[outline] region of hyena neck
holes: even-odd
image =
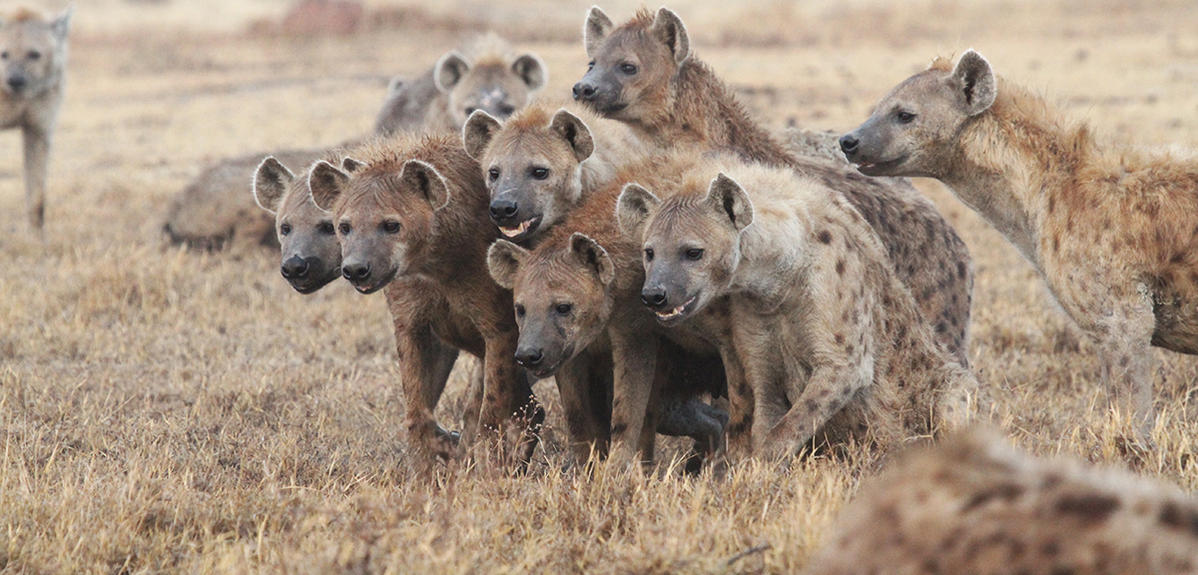
[[[745,297],[763,312],[775,310],[789,299],[795,286],[800,284],[798,272],[802,266],[803,258],[802,250],[796,242],[778,242],[778,237],[802,237],[795,229],[803,227],[803,218],[790,217],[784,222],[774,222],[767,218],[763,218],[741,232],[739,249],[740,255],[738,264],[732,275],[729,292]]]
[[[1076,171],[1088,163],[1094,150],[1088,130],[1084,126],[1066,129],[1060,125],[1057,114],[1048,108],[1042,99],[1002,81],[998,99],[990,109],[967,124],[959,134],[956,158],[948,163],[950,167],[941,178],[960,199],[977,211],[1001,232],[1031,261],[1039,265],[1037,251],[1038,239],[1051,205],[1059,205],[1064,196],[1084,193],[1081,187],[1072,185],[1077,179]]]
[[[693,57],[684,63],[672,81],[666,113],[652,122],[651,130],[656,132],[660,141],[671,144],[683,141],[700,144],[708,148],[732,150],[745,160],[759,162],[774,166],[786,166],[792,163],[794,157],[764,129],[756,123],[727,87],[706,64]]]
[[[481,277],[490,278],[486,267],[486,253],[490,244],[498,238],[498,230],[484,215],[487,209],[485,201],[479,201],[477,193],[458,193],[447,206],[438,211],[426,241],[429,257],[424,259],[427,263],[421,273],[444,284],[456,286],[462,282],[464,278]],[[487,194],[484,189],[481,196],[485,198]],[[453,192],[466,191],[461,188]]]

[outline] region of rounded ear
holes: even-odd
[[[671,50],[676,64],[681,65],[690,55],[690,51],[688,33],[681,19],[669,9],[662,7],[656,14],[654,21],[650,29],[651,34],[662,42]]]
[[[514,73],[523,80],[530,92],[534,92],[540,90],[547,82],[547,71],[546,67],[539,57],[530,53],[519,56],[513,63],[511,68]]]
[[[348,156],[343,158],[341,167],[344,172],[351,174],[366,166],[366,163]]]
[[[481,159],[493,137],[502,127],[502,123],[482,109],[472,112],[463,126],[462,136],[464,148],[467,154],[476,161]]]
[[[989,63],[983,56],[971,48],[962,55],[951,75],[951,81],[954,85],[965,113],[970,116],[975,116],[989,109],[995,100],[997,94],[996,79]]]
[[[607,251],[593,239],[579,232],[574,232],[570,239],[570,249],[572,254],[585,266],[593,270],[597,275],[601,283],[605,286],[611,284],[615,277],[615,271],[613,263]]]
[[[333,206],[337,199],[348,184],[349,176],[329,163],[323,160],[316,163],[309,172],[308,182],[314,203],[321,209],[325,211],[332,211]]]
[[[264,210],[273,214],[277,212],[282,199],[289,185],[294,179],[294,175],[280,162],[272,156],[268,156],[260,163],[255,172],[252,190],[256,203]]]
[[[490,246],[487,253],[487,263],[490,274],[496,283],[503,288],[510,290],[514,288],[516,276],[520,266],[525,260],[529,251],[507,240],[499,239]]]
[[[69,27],[74,8],[73,2],[59,15],[51,22],[51,30],[55,37],[60,41],[65,40],[69,32]]]
[[[421,193],[436,211],[448,205],[450,194],[447,183],[437,169],[429,163],[415,159],[410,159],[402,166],[400,174],[400,181]]]
[[[659,199],[645,188],[635,183],[628,183],[623,188],[617,200],[616,216],[618,225],[622,232],[631,237],[639,237],[642,229],[650,216],[660,203]]]
[[[752,204],[747,195],[739,184],[724,174],[720,172],[712,181],[705,201],[713,208],[727,217],[738,232],[742,230],[752,223],[754,214]]]
[[[440,58],[436,64],[434,70],[434,83],[439,91],[447,93],[453,89],[468,72],[470,65],[462,55],[456,51],[451,51]]]
[[[592,6],[589,11],[583,29],[583,37],[585,50],[588,57],[593,57],[602,43],[604,39],[611,31],[614,27],[612,20],[597,6]]]
[[[571,147],[577,160],[581,162],[590,157],[594,151],[594,143],[591,132],[584,122],[576,116],[563,108],[557,111],[550,122],[550,128],[562,136]]]

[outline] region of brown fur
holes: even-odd
[[[616,29],[597,7],[592,9],[583,36],[594,65],[575,89],[588,83],[599,91],[588,103],[607,116],[630,123],[647,139],[663,146],[692,145],[704,150],[731,150],[747,160],[790,167],[841,192],[875,230],[885,246],[898,278],[909,287],[925,317],[930,318],[938,340],[965,365],[968,360],[968,335],[972,285],[971,260],[964,244],[932,204],[904,180],[870,180],[824,157],[795,156],[752,119],[712,70],[689,52],[689,41],[680,42],[687,54],[673,53],[659,31],[666,22],[676,44],[687,33],[675,14],[664,8],[653,14],[643,11]],[[626,82],[618,67],[628,60],[639,64],[639,71]]]
[[[483,360],[484,394],[479,419],[480,427],[488,429],[512,429],[522,434],[516,454],[525,463],[535,445],[535,433],[544,415],[533,396],[528,377],[513,362],[517,332],[511,313],[511,293],[490,281],[485,262],[486,248],[497,235],[485,220],[486,191],[476,163],[466,155],[455,137],[447,136],[403,136],[367,143],[347,155],[365,164],[347,174],[328,164],[316,164],[310,181],[315,201],[334,212],[345,271],[354,262],[366,262],[378,270],[371,275],[350,280],[365,294],[386,287],[395,327],[407,408],[406,421],[412,437],[446,455],[451,448],[439,434],[431,413],[441,390],[435,377],[440,342],[465,351]],[[388,222],[400,224],[389,232]]]
[[[903,83],[884,99],[874,116],[851,135],[859,140],[855,158],[864,171],[925,175],[941,179],[964,201],[993,223],[1041,272],[1060,305],[1083,330],[1103,346],[1103,373],[1124,407],[1143,425],[1151,424],[1152,344],[1191,355],[1198,352],[1198,162],[1100,149],[1085,125],[1070,125],[1041,98],[994,75],[985,59],[971,50],[954,70],[945,59]],[[895,124],[889,117],[908,108],[918,113],[909,124]]]
[[[744,164],[732,158],[712,158],[662,201],[647,191],[630,190],[618,209],[622,225],[643,239],[646,272],[645,293],[662,322],[673,325],[704,311],[709,303],[729,296],[734,318],[730,342],[753,393],[753,449],[770,458],[792,455],[818,435],[839,442],[851,435],[888,447],[912,437],[933,433],[943,418],[950,421],[964,416],[964,402],[976,386],[972,376],[939,347],[905,286],[897,280],[874,233],[838,193],[817,181],[799,177],[791,170]]]
[[[978,575],[1046,575],[1064,573],[1082,575],[1183,574],[1198,570],[1198,501],[1175,488],[1113,470],[1098,470],[1077,461],[1039,459],[1017,451],[990,432],[975,430],[958,434],[935,447],[906,454],[881,476],[867,482],[839,519],[835,529],[803,573],[809,575],[968,573]]]
[[[50,150],[65,87],[65,70],[68,53],[68,36],[71,8],[51,20],[34,11],[22,8],[5,17],[0,17],[0,49],[4,55],[0,80],[0,129],[18,129],[22,130],[27,217],[32,228],[40,235],[44,226],[45,200]]]

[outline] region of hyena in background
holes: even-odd
[[[68,53],[68,34],[72,8],[49,20],[37,13],[23,8],[0,18],[0,68],[4,72],[0,89],[0,129],[21,128],[24,148],[24,173],[27,215],[30,224],[40,235],[44,226],[45,200],[50,150],[65,86],[65,70]]]
[[[963,242],[930,202],[904,180],[866,179],[840,161],[833,161],[821,152],[814,157],[796,156],[750,117],[723,82],[692,53],[686,28],[678,16],[664,7],[655,14],[643,10],[619,28],[597,7],[591,8],[584,26],[584,45],[591,61],[586,75],[574,87],[574,96],[603,115],[629,124],[645,137],[663,147],[695,146],[702,150],[728,150],[747,160],[793,169],[839,191],[862,214],[881,239],[899,279],[908,286],[924,316],[932,323],[938,341],[963,364],[967,364],[972,282],[971,259]],[[796,149],[813,149],[800,143]]]
[[[882,100],[869,120],[840,140],[846,154],[864,174],[925,176],[939,179],[997,228],[1041,273],[1058,302],[1082,330],[1102,346],[1103,374],[1124,414],[1133,416],[1143,436],[1152,425],[1153,345],[1181,353],[1198,354],[1198,161],[1145,156],[1134,152],[1101,149],[1085,125],[1068,125],[1043,99],[995,75],[986,59],[971,49],[955,64],[938,58],[929,69],[904,81]]]
[[[1115,470],[1101,470],[1071,459],[1045,460],[1017,451],[991,431],[976,429],[956,433],[938,445],[904,454],[882,476],[866,481],[856,499],[849,504],[803,574],[808,575],[853,575],[872,572],[900,575],[951,573],[979,575],[1073,575],[1191,574],[1198,570],[1198,501],[1175,488]]]

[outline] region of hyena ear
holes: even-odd
[[[525,260],[529,251],[507,240],[499,239],[490,246],[487,253],[487,264],[491,276],[499,286],[509,290],[514,288],[516,276],[520,266]]]
[[[583,33],[584,45],[586,53],[589,57],[593,57],[602,43],[604,39],[611,31],[614,27],[612,20],[597,6],[592,6],[589,11],[584,26]]]
[[[341,167],[344,172],[351,174],[366,166],[366,163],[348,156],[343,158]]]
[[[989,63],[983,56],[974,50],[970,49],[962,55],[951,75],[950,81],[956,90],[965,113],[970,116],[974,116],[988,110],[995,100],[997,94],[996,79]]]
[[[676,64],[681,65],[690,55],[690,50],[687,30],[681,19],[674,12],[662,6],[657,13],[650,29],[651,33],[671,50]]]
[[[571,147],[577,160],[581,162],[590,157],[594,151],[594,141],[590,130],[581,119],[563,108],[557,111],[550,122],[550,128],[562,136]]]
[[[404,76],[400,75],[396,75],[390,79],[387,89],[387,96],[390,97],[402,90],[406,84],[406,80]]]
[[[511,68],[514,73],[523,80],[530,92],[534,92],[540,90],[547,82],[547,70],[544,64],[540,58],[533,54],[528,53],[520,56],[513,62]]]
[[[440,173],[433,165],[417,159],[410,159],[404,163],[400,173],[400,181],[409,185],[421,193],[436,211],[448,205],[450,194],[447,183]]]
[[[328,162],[321,160],[311,168],[308,179],[309,187],[314,203],[321,209],[325,211],[331,211],[334,204],[349,182],[349,176]]]
[[[70,22],[75,5],[69,4],[66,9],[51,22],[51,29],[55,37],[60,41],[65,40],[68,35]]]
[[[252,191],[256,202],[262,209],[273,214],[277,212],[282,198],[290,184],[294,179],[294,175],[285,166],[272,156],[267,156],[259,165],[255,172]]]
[[[603,285],[609,285],[614,280],[615,274],[614,265],[607,251],[593,239],[579,232],[575,232],[571,235],[570,242],[571,253],[577,258],[580,263],[594,271]]]
[[[712,181],[705,201],[715,210],[729,218],[730,222],[738,232],[742,230],[752,223],[754,215],[753,206],[747,195],[739,184],[724,174],[720,172]]]
[[[640,233],[653,210],[660,204],[660,200],[653,194],[645,188],[635,183],[628,183],[623,188],[617,201],[616,216],[618,226],[625,235],[632,237],[639,237]]]
[[[438,90],[445,93],[449,92],[457,85],[470,69],[470,65],[462,55],[456,51],[450,51],[439,59],[434,68],[434,83]]]
[[[481,159],[491,141],[496,133],[503,127],[501,122],[483,110],[475,110],[468,118],[463,127],[462,135],[464,148],[467,154],[476,161]]]

